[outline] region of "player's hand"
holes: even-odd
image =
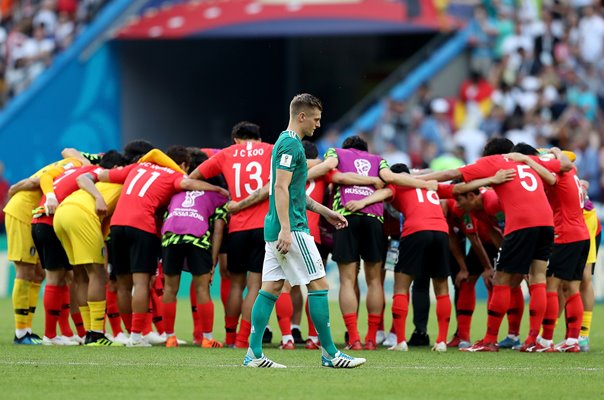
[[[230,196],[230,194],[228,190],[223,188],[219,188],[218,193],[224,196],[225,197],[229,198]]]
[[[431,191],[437,191],[438,189],[438,181],[434,180],[430,180],[426,182],[426,190]]]
[[[328,210],[328,212],[324,215],[323,215],[326,220],[337,229],[341,229],[344,228],[348,226],[348,222],[346,218],[342,215],[332,210]]]
[[[288,230],[281,229],[279,233],[276,248],[281,254],[287,254],[291,246],[292,241],[291,232]]]
[[[459,288],[462,282],[467,281],[469,276],[468,270],[467,269],[463,269],[458,272],[455,278],[455,286]]]
[[[513,161],[520,162],[525,162],[528,158],[529,157],[525,155],[520,153],[514,152],[513,153],[509,153],[504,155],[504,157]]]
[[[46,195],[46,199],[44,205],[45,212],[48,216],[54,214],[58,205],[58,201],[55,194],[53,193],[49,193]]]
[[[492,269],[487,269],[482,273],[482,277],[485,285],[489,291],[492,289],[493,283],[494,270]]]
[[[226,204],[226,208],[229,213],[231,214],[235,214],[240,211],[239,204],[239,202],[232,200]]]
[[[500,169],[493,177],[490,182],[494,185],[502,184],[502,183],[510,181],[516,176],[516,173],[514,169],[505,169],[507,170]]]
[[[385,182],[381,180],[378,176],[377,178],[375,178],[373,185],[377,191],[378,190],[384,188],[385,184]]]
[[[108,210],[108,208],[104,199],[100,198],[95,201],[96,212],[98,216],[101,220],[106,217]]]
[[[350,211],[355,212],[360,210],[366,207],[366,206],[363,200],[352,200],[354,201],[349,201],[345,206],[346,209]]]

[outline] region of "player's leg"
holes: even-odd
[[[124,344],[119,342],[114,342],[106,337],[104,333],[105,329],[105,315],[107,307],[106,295],[106,291],[108,276],[103,264],[97,263],[84,265],[89,279],[87,296],[90,320],[90,326],[87,333],[85,344],[91,346],[120,346]]]
[[[436,299],[436,311],[438,326],[438,335],[432,350],[439,352],[446,352],[447,348],[446,341],[447,337],[451,311],[451,301],[449,296],[448,283],[448,279],[450,275],[449,239],[448,234],[441,232],[436,232],[432,231],[430,234],[430,244],[424,258],[424,270],[429,272],[433,282]]]
[[[163,296],[164,324],[167,336],[166,347],[178,347],[178,341],[174,331],[177,303],[177,294],[179,289],[181,273],[185,258],[184,245],[170,245],[162,248],[163,271],[165,279]]]
[[[376,350],[376,336],[382,317],[382,311],[384,307],[384,290],[382,282],[382,261],[372,262],[374,263],[365,262],[364,267],[367,286],[367,294],[368,330],[365,339],[364,349],[369,350]]]
[[[580,289],[583,303],[584,305],[584,312],[582,320],[580,339],[580,345],[581,351],[589,351],[589,336],[591,327],[592,315],[595,299],[593,286],[592,283],[592,278],[594,271],[601,240],[601,233],[597,235],[590,228],[590,247],[588,255],[587,264],[585,268]]]
[[[515,274],[511,282],[510,299],[510,305],[507,312],[508,330],[508,334],[503,340],[498,343],[498,348],[518,348],[521,346],[519,334],[520,332],[520,327],[525,307],[524,300],[524,296],[521,285],[524,279],[524,275],[520,274]]]
[[[88,280],[86,269],[81,266],[78,266],[73,269],[74,278],[73,283],[70,287],[70,314],[76,328],[77,337],[72,338],[83,342],[87,333],[86,332],[89,328],[90,311],[87,304]]]
[[[15,337],[13,342],[16,344],[39,344],[36,340],[32,340],[29,335],[28,327],[30,308],[30,303],[31,283],[34,277],[34,271],[35,265],[18,261],[13,261],[16,269],[16,276],[14,282],[12,295],[13,311],[15,323]]]
[[[302,336],[300,324],[301,324],[302,312],[305,303],[303,294],[300,286],[296,286],[291,288],[290,294],[292,306],[291,329],[293,339],[295,344],[304,344],[305,342]]]
[[[291,350],[295,349],[294,339],[292,333],[292,324],[291,324],[293,312],[293,307],[291,295],[292,286],[286,281],[276,302],[275,307],[278,322],[282,336],[280,347],[280,349]]]
[[[429,319],[430,309],[430,277],[423,273],[419,273],[416,277],[415,275],[411,289],[411,301],[413,309],[413,318],[414,330],[408,343],[411,346],[428,346],[430,343],[427,327]]]
[[[241,311],[241,320],[235,344],[235,348],[247,348],[249,345],[249,337],[251,329],[251,311],[262,284],[262,277],[261,273],[255,272],[248,272],[246,285],[247,287],[247,292],[243,301]]]

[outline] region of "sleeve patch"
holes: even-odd
[[[280,166],[287,167],[287,168],[291,167],[292,159],[293,158],[291,155],[287,154],[283,154],[280,161]]]

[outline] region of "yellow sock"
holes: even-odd
[[[589,337],[592,318],[592,311],[584,311],[583,316],[581,328],[580,332],[580,336],[587,337]]]
[[[91,330],[94,331],[103,332],[104,328],[105,319],[106,301],[106,300],[93,302],[89,301],[88,303],[90,311],[90,316]]]
[[[29,310],[29,298],[30,282],[22,279],[14,279],[14,286],[12,296],[13,306],[15,321],[15,326],[16,330],[25,330],[27,326]]]
[[[90,331],[91,329],[91,317],[90,310],[89,306],[80,306],[79,309],[82,319],[85,331]]]
[[[31,329],[33,321],[34,315],[35,315],[38,298],[41,286],[41,283],[34,282],[30,282],[29,293],[29,311],[28,318],[27,327]]]

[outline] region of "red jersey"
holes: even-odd
[[[476,222],[474,218],[471,214],[462,209],[454,199],[446,199],[447,213],[446,220],[450,230],[456,231],[456,233],[460,231],[465,235],[477,233]],[[439,190],[439,196],[440,194],[440,188]]]
[[[495,175],[499,169],[515,169],[517,174],[512,180],[493,187],[498,196],[506,216],[506,224],[504,234],[507,235],[520,229],[543,226],[553,226],[553,214],[545,193],[543,183],[538,174],[526,164],[513,161],[501,155],[493,155],[479,159],[475,163],[464,166],[459,169],[463,176],[464,181],[468,182],[476,179],[485,178]],[[560,172],[560,161],[556,159],[543,159],[536,157],[531,157],[552,172]]]
[[[448,226],[442,210],[437,192],[392,185],[387,186],[394,193],[391,202],[393,206],[403,214],[404,218],[403,229],[401,237],[404,237],[419,231],[439,231],[449,234]]]
[[[68,196],[75,191],[79,189],[77,182],[78,177],[86,173],[92,173],[95,177],[104,169],[94,165],[88,165],[83,167],[67,169],[53,180],[53,191],[57,199],[58,203],[60,203]],[[46,201],[46,195],[43,195],[40,201],[39,206],[34,212],[34,217],[32,220],[32,224],[42,223],[50,225],[53,225],[53,219],[54,215],[47,215],[44,211],[44,205]]]
[[[143,162],[129,165],[121,169],[114,169],[109,172],[109,179],[111,183],[123,183],[122,191],[111,220],[111,226],[126,226],[136,228],[154,234],[158,233],[155,213],[161,207],[167,205],[174,194],[181,190],[180,185],[185,176],[171,169],[148,162]]]
[[[326,176],[325,176],[315,179],[308,181],[306,185],[306,195],[320,204],[323,204],[323,199],[328,182]],[[315,242],[319,244],[321,243],[321,238],[319,226],[320,218],[320,214],[307,210],[307,218],[311,236],[313,236]]]
[[[554,215],[554,243],[561,244],[585,240],[589,240],[589,233],[583,216],[584,196],[583,190],[575,169],[571,169],[570,171],[556,175],[556,185],[549,187],[547,192]]]
[[[261,142],[250,141],[245,143],[233,145],[222,150],[201,164],[197,169],[206,180],[219,174],[223,174],[227,183],[231,198],[235,201],[241,201],[269,182],[270,176],[271,154],[273,145]],[[265,216],[268,212],[269,203],[268,199],[232,215],[229,225],[229,232],[233,232],[263,228]]]

